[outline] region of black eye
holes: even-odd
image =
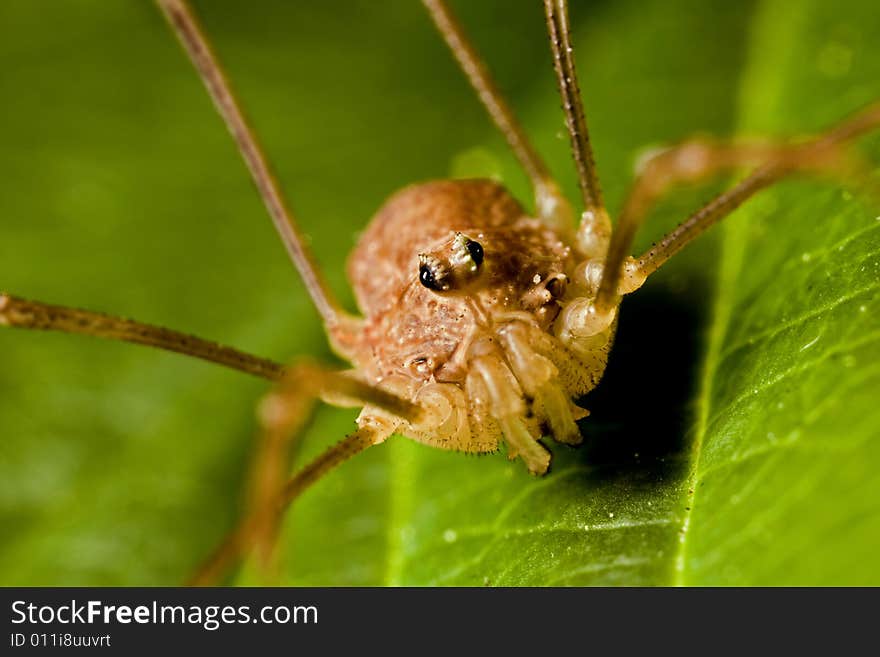
[[[482,245],[478,242],[473,240],[467,241],[466,247],[476,265],[479,266],[482,264],[484,257],[484,251]]]
[[[427,263],[420,264],[419,275],[420,283],[425,287],[434,291],[442,291],[444,288],[437,280],[431,268]]]

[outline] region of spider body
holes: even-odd
[[[511,456],[522,455],[532,473],[546,472],[550,456],[536,441],[544,432],[567,444],[581,442],[575,420],[587,414],[570,402],[594,387],[604,371],[613,328],[585,339],[574,339],[571,349],[557,335],[566,333],[564,306],[590,292],[582,275],[584,258],[575,241],[529,215],[500,184],[486,180],[434,181],[405,188],[390,199],[371,222],[351,256],[348,269],[364,319],[361,333],[342,349],[367,380],[401,397],[431,404],[435,410],[428,424],[404,426],[403,433],[426,444],[468,452],[494,451],[505,436]],[[477,262],[466,247],[478,248]]]

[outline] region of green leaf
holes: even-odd
[[[619,337],[604,381],[586,400],[585,445],[577,450],[554,446],[553,472],[538,480],[500,455],[476,458],[433,450],[398,436],[338,469],[307,494],[289,516],[282,537],[286,584],[877,584],[880,572],[873,555],[880,535],[877,453],[880,236],[879,213],[832,185],[801,181],[767,191],[679,257],[622,306]],[[0,136],[0,287],[24,296],[112,312],[185,330],[284,361],[303,353],[333,362],[313,310],[289,265],[229,139],[179,48],[150,3],[67,2],[56,6],[51,21],[29,0],[7,0],[0,8],[0,89],[7,100]],[[0,330],[0,584],[173,584],[181,582],[235,521],[254,434],[253,409],[266,385],[206,364],[150,350],[62,335]],[[529,200],[525,181],[416,3],[351,2],[344,17],[321,3],[267,3],[258,15],[229,0],[196,3],[334,287],[350,303],[343,262],[369,217],[392,191],[415,180],[453,175],[498,174],[519,198]],[[613,210],[619,207],[640,149],[700,132],[780,135],[818,130],[879,96],[880,54],[874,45],[880,18],[868,0],[732,3],[691,0],[573,3],[578,61],[601,175]],[[456,7],[550,164],[574,199],[575,185],[537,3],[456,3]],[[304,437],[303,461],[350,430],[354,413],[323,408]],[[643,246],[681,219],[713,191],[704,189],[665,201],[641,239]]]
[[[872,547],[880,537],[880,483],[870,464],[878,458],[880,355],[880,209],[858,202],[848,191],[801,183],[786,185],[753,201],[742,219],[726,226],[721,273],[708,352],[705,358],[699,418],[691,456],[689,511],[677,564],[678,582],[715,584],[878,584],[880,575]],[[767,2],[756,15],[750,65],[743,80],[742,125],[748,130],[781,131],[783,117],[791,116],[789,130],[812,130],[877,97],[880,59],[869,47],[869,35],[880,26],[876,12],[859,2],[836,7],[814,1],[792,16],[788,2]],[[777,26],[788,23],[791,31],[780,33]]]

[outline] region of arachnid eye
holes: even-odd
[[[449,261],[453,269],[463,278],[467,278],[476,274],[479,270],[484,260],[484,250],[482,245],[464,234],[459,232],[455,236],[453,240]]]
[[[442,289],[435,279],[434,275],[429,266],[422,264],[420,267],[420,282],[425,287],[439,292]]]
[[[461,233],[456,233],[452,240],[431,253],[423,253],[419,255],[419,280],[422,286],[436,292],[447,292],[453,290],[465,290],[468,284],[475,280],[479,273],[484,260],[484,250],[481,244]]]
[[[482,245],[478,242],[474,240],[470,240],[466,243],[466,247],[473,261],[478,267],[482,264],[484,257],[484,251]]]
[[[419,279],[420,283],[425,287],[431,290],[439,292],[445,291],[450,289],[449,276],[449,271],[438,259],[425,255],[420,255]]]

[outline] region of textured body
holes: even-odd
[[[575,245],[542,222],[528,215],[503,187],[489,180],[433,181],[404,189],[393,196],[376,214],[350,258],[348,270],[364,320],[360,337],[349,353],[358,371],[370,382],[431,408],[427,422],[399,428],[406,436],[435,446],[470,452],[495,451],[502,437],[506,438],[511,456],[522,455],[533,472],[545,471],[550,456],[536,441],[547,433],[562,442],[577,443],[581,437],[574,421],[587,413],[570,403],[596,386],[604,370],[614,326],[577,344],[565,344],[556,323],[568,302],[585,295],[587,282],[576,274],[584,260]],[[458,234],[479,242],[485,255],[478,276],[441,294],[419,283],[419,256],[446,263]]]
[[[431,380],[461,382],[465,373],[452,361],[456,350],[473,334],[477,324],[471,304],[475,303],[491,316],[510,312],[543,310],[536,318],[544,330],[560,310],[556,300],[538,294],[527,306],[522,297],[545,281],[572,268],[572,249],[541,223],[529,217],[519,204],[499,185],[490,181],[437,181],[409,187],[394,195],[375,217],[350,258],[349,275],[366,322],[366,340],[372,348],[371,358],[362,364],[376,379],[404,373],[420,381]],[[418,254],[442,249],[457,231],[477,238],[486,252],[485,280],[468,295],[438,295],[418,283]]]

